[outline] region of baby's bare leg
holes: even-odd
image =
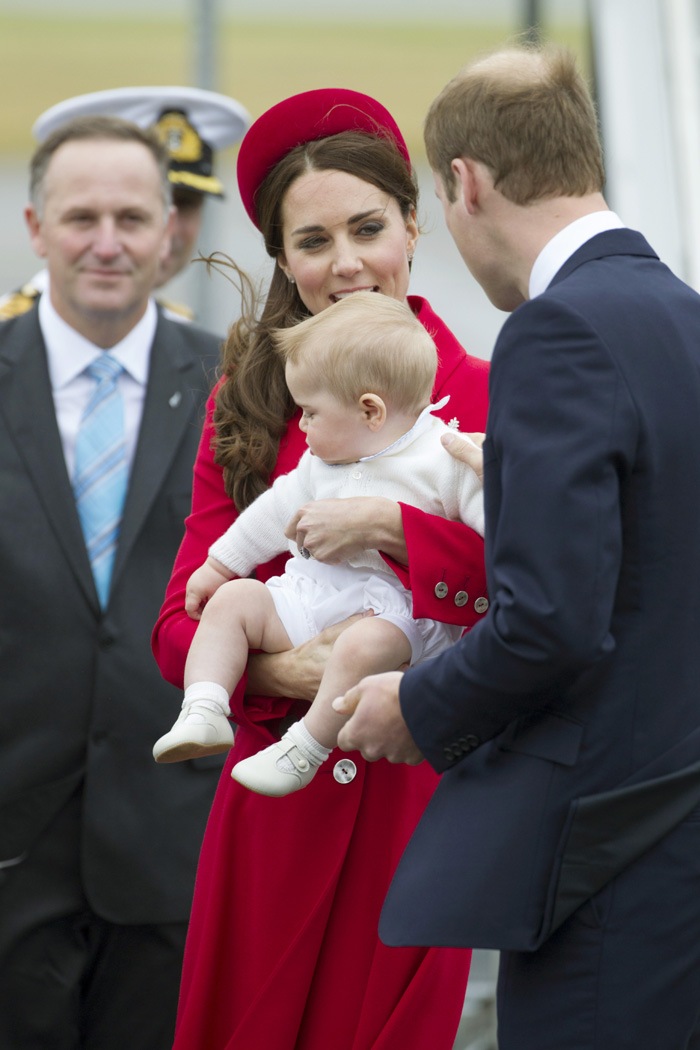
[[[334,747],[340,730],[348,718],[336,712],[331,705],[336,697],[342,695],[362,678],[368,675],[397,669],[411,660],[412,651],[407,636],[393,623],[378,617],[369,617],[358,621],[341,634],[335,643],[321,681],[318,693],[303,721],[309,733],[326,748]]]
[[[243,673],[250,648],[270,653],[285,651],[293,648],[288,635],[279,618],[269,590],[260,580],[236,579],[223,584],[206,604],[187,657],[184,676],[185,688],[200,680],[221,684],[230,696]]]
[[[174,762],[224,752],[232,746],[234,738],[230,718],[229,698],[244,671],[250,647],[276,653],[291,648],[291,643],[277,613],[268,589],[259,581],[243,579],[227,582],[218,589],[204,608],[186,663],[185,674],[185,694],[180,715],[170,731],[156,741],[153,750],[154,759],[159,763]]]
[[[392,623],[377,617],[361,619],[348,627],[335,642],[323,675],[318,693],[308,713],[285,732],[280,741],[237,763],[231,771],[232,778],[251,790],[269,796],[282,797],[307,786],[329,754],[346,719],[332,709],[331,702],[367,674],[396,669],[411,659],[411,647],[405,634]]]

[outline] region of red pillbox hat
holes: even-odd
[[[252,222],[258,226],[255,204],[255,197],[260,185],[271,170],[286,154],[299,145],[346,131],[358,131],[373,135],[382,135],[392,140],[403,156],[409,168],[411,164],[407,146],[397,124],[386,108],[370,96],[349,89],[328,88],[308,91],[289,97],[267,110],[251,125],[241,143],[237,163],[237,179],[243,204]]]

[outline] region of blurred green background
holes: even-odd
[[[430,0],[426,0],[425,24],[390,21],[328,21],[292,19],[285,7],[285,18],[257,22],[226,19],[218,24],[215,55],[215,89],[237,98],[255,117],[271,104],[295,92],[323,86],[346,86],[374,95],[393,112],[417,160],[422,152],[421,123],[428,105],[449,78],[476,54],[507,41],[522,28],[513,21],[429,20]],[[195,83],[193,28],[187,18],[121,16],[110,14],[65,15],[59,12],[0,15],[0,70],[5,89],[0,114],[0,154],[27,158],[33,147],[31,127],[38,115],[53,104],[76,94],[119,86]],[[546,36],[574,46],[586,63],[586,41],[580,24],[544,25]]]
[[[356,0],[352,6],[320,0],[218,0],[212,48],[203,46],[204,34],[195,16],[200,0],[0,0],[0,74],[4,99],[0,111],[0,219],[3,231],[3,250],[0,254],[0,293],[19,287],[39,268],[24,226],[28,161],[35,146],[30,129],[45,109],[76,94],[117,87],[147,85],[195,85],[219,90],[238,99],[254,119],[268,107],[294,92],[337,85],[375,95],[393,113],[407,140],[421,186],[419,218],[424,235],[414,265],[412,288],[427,297],[467,348],[481,356],[488,356],[503,318],[468,275],[445,227],[424,156],[421,125],[430,102],[452,76],[476,54],[508,42],[524,30],[522,0]],[[247,219],[235,188],[236,146],[220,152],[215,166],[227,190],[225,200],[208,202],[198,248],[204,253],[222,250],[262,282],[270,266],[258,234]],[[168,297],[194,306],[200,319],[214,331],[224,332],[240,307],[227,281],[193,264],[168,286]],[[583,0],[541,0],[544,36],[573,46],[587,68],[587,37],[584,29]]]

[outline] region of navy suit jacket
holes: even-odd
[[[188,917],[200,843],[221,765],[221,758],[164,766],[154,764],[151,744],[172,722],[181,704],[181,693],[163,681],[151,652],[150,638],[190,508],[193,464],[201,433],[205,403],[218,359],[218,338],[198,328],[159,317],[152,347],[147,391],[122,523],[108,608],[100,609],[58,431],[44,345],[36,309],[0,325],[0,579],[0,863],[9,868],[21,862],[71,795],[81,791],[80,857],[65,856],[62,863],[80,867],[83,889],[94,911],[110,921],[128,923],[185,922]]]
[[[700,803],[700,297],[672,274],[637,232],[618,230],[596,235],[569,259],[544,293],[520,306],[506,321],[493,354],[485,458],[486,552],[490,608],[487,616],[448,652],[405,673],[400,692],[402,711],[417,744],[443,778],[402,859],[384,906],[379,933],[388,944],[435,944],[523,950],[536,948],[584,901],[659,840]]]

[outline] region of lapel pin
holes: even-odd
[[[176,391],[169,399],[169,404],[171,408],[176,408],[180,404],[182,397],[181,391]]]

